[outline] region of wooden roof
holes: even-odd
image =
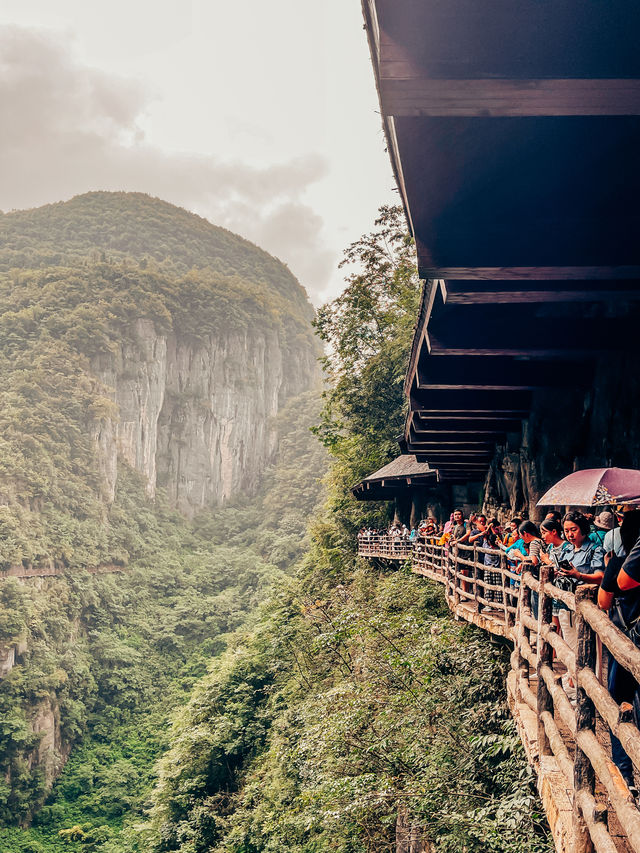
[[[405,493],[408,487],[419,488],[428,488],[437,485],[437,472],[427,463],[417,461],[415,455],[405,453],[397,458],[352,487],[351,491],[358,500],[389,500],[401,493]]]
[[[611,0],[607,2],[512,0],[362,0],[390,155],[407,215],[416,243],[420,276],[426,280],[406,381],[410,407],[405,434],[406,449],[438,469],[443,479],[478,480],[485,474],[496,446],[519,433],[539,389],[565,388],[568,381],[590,385],[599,359],[632,345],[640,316],[640,170],[637,165],[640,136],[640,5],[634,0]]]

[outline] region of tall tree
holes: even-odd
[[[328,381],[321,423],[315,432],[341,464],[334,467],[332,493],[335,508],[340,509],[342,521],[351,520],[350,528],[360,523],[363,512],[350,497],[348,487],[398,454],[397,438],[402,429],[406,403],[403,393],[403,383],[421,291],[413,241],[406,229],[401,206],[382,206],[375,224],[375,229],[347,247],[341,266],[348,271],[345,290],[339,297],[319,309],[314,325],[325,346],[323,364]]]

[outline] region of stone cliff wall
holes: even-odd
[[[593,382],[586,388],[576,387],[575,378],[568,374],[566,388],[535,392],[530,419],[523,422],[521,434],[510,436],[507,445],[497,448],[485,485],[485,512],[504,517],[509,514],[525,512],[531,519],[540,520],[544,515],[544,509],[536,507],[537,500],[553,483],[575,470],[586,468],[611,466],[640,468],[640,411],[637,406],[640,395],[640,379],[636,356],[630,355],[599,364]]]
[[[115,412],[95,422],[94,431],[107,500],[112,500],[115,492],[118,453],[146,478],[148,494],[153,495],[158,484],[166,488],[176,506],[189,517],[204,506],[218,505],[237,493],[252,494],[257,489],[262,471],[275,455],[277,439],[273,419],[285,401],[309,388],[319,374],[315,354],[307,339],[296,346],[288,346],[274,330],[264,329],[243,333],[230,332],[226,335],[195,342],[159,333],[151,320],[137,320],[133,335],[111,356],[101,356],[92,363],[93,371],[104,387],[104,393],[115,405]]]

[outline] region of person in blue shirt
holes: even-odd
[[[588,518],[578,511],[572,510],[563,516],[563,529],[566,541],[561,553],[561,561],[568,561],[570,565],[569,569],[558,568],[556,574],[556,583],[562,588],[568,586],[571,592],[579,585],[584,583],[601,584],[604,574],[604,553],[602,547],[590,539],[591,526]],[[558,614],[564,639],[574,652],[577,648],[577,639],[575,617],[571,610],[561,610]],[[575,685],[567,673],[563,678],[563,685],[570,699],[575,698]],[[565,579],[568,584],[557,583]]]

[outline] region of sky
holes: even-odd
[[[257,243],[289,265],[317,305],[336,296],[342,288],[344,272],[337,268],[344,248],[372,228],[379,205],[398,201],[384,139],[359,0],[45,0],[1,0],[0,11],[0,209],[5,212],[62,200],[90,190],[139,190],[185,207]]]

